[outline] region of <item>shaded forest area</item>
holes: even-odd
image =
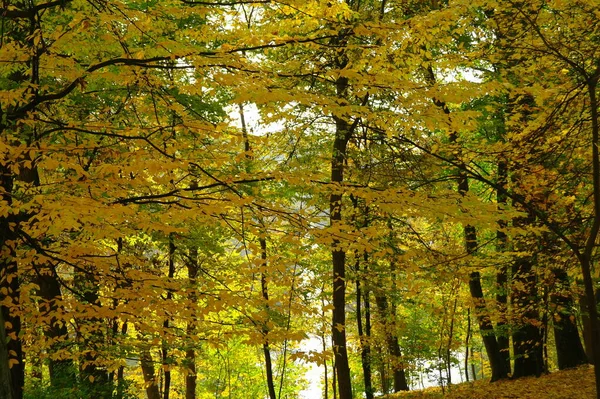
[[[8,0],[0,6],[0,399],[75,398],[115,399],[294,398],[307,388],[306,369],[318,365],[322,388],[313,397],[348,399],[405,391],[422,383],[425,374],[451,393],[458,368],[466,381],[519,379],[600,361],[597,248],[600,219],[599,91],[600,67],[600,2],[577,0],[314,0],[164,0]],[[594,368],[596,389],[600,399],[600,368]]]

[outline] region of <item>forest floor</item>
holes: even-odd
[[[514,380],[501,381],[490,384],[488,380],[457,384],[445,388],[445,394],[443,394],[441,388],[437,387],[422,390],[388,395],[384,399],[436,399],[440,398],[447,399],[591,399],[595,398],[595,386],[593,366],[583,366],[579,368],[554,372],[537,378],[531,377]]]

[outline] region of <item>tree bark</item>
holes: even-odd
[[[539,319],[539,315],[535,307],[538,299],[536,284],[536,279],[532,268],[531,259],[528,257],[517,259],[513,268],[513,282],[517,282],[524,289],[513,288],[513,296],[512,303],[520,321],[513,331],[513,351],[515,356],[513,378],[518,378],[526,376],[539,376],[544,372],[543,361],[543,336],[540,332],[539,327],[533,324]]]
[[[339,239],[333,234],[332,250],[333,288],[332,335],[333,349],[335,357],[335,368],[339,399],[352,399],[352,394],[351,380],[347,351],[346,332],[346,298],[346,278],[345,274],[346,260],[346,252],[341,247]],[[343,193],[341,185],[344,180],[344,165],[347,153],[347,146],[352,128],[346,120],[334,115],[335,127],[335,136],[332,153],[331,164],[331,182],[335,185],[329,199],[330,209],[330,227],[335,228],[342,220],[342,205]],[[336,90],[338,98],[343,98],[347,96],[347,91],[349,86],[348,79],[344,77],[339,77],[336,82]]]
[[[482,338],[490,364],[492,374],[491,379],[492,382],[508,377],[508,371],[505,366],[505,361],[500,351],[500,347],[496,338],[494,330],[490,319],[485,301],[481,284],[480,272],[471,272],[469,278],[469,287],[471,296],[474,301],[474,306],[477,319]],[[477,233],[475,227],[470,225],[464,225],[465,246],[467,253],[472,254],[476,252],[478,246],[477,241]],[[460,194],[464,196],[469,190],[468,180],[465,172],[462,167],[459,171],[459,177],[458,190]]]
[[[10,376],[1,376],[0,380],[12,382],[12,395],[14,399],[23,399],[24,376],[23,350],[20,336],[21,328],[21,319],[14,311],[13,307],[18,307],[20,300],[20,287],[17,263],[15,259],[15,239],[14,228],[10,226],[9,217],[1,217],[0,223],[0,299],[9,298],[10,306],[1,305],[2,317],[9,327],[5,327],[6,333],[10,338],[5,344],[10,358],[16,360],[9,369],[2,368],[0,371],[8,371]],[[0,165],[0,181],[3,191],[1,195],[4,202],[10,207],[12,203],[13,179],[10,169],[7,165]]]
[[[90,329],[90,332],[86,331],[84,335],[81,335],[82,343],[85,349],[80,366],[80,374],[82,383],[88,391],[88,395],[97,399],[110,399],[112,390],[109,384],[108,374],[105,368],[98,365],[98,359],[97,355],[100,351],[100,347],[105,344],[106,337],[101,327],[103,324],[103,320],[97,317],[91,317],[86,319],[82,318],[77,320],[79,331]],[[91,307],[97,307],[101,306],[99,299],[99,284],[97,280],[90,270],[79,270],[75,272],[74,282],[75,288],[81,294],[83,305]]]
[[[5,321],[3,316],[3,312],[0,312],[0,398],[9,399],[16,399],[13,392],[12,375],[9,364],[9,349],[7,343],[7,339],[8,339],[5,328]]]
[[[147,399],[161,399],[161,397],[156,379],[154,367],[151,355],[148,348],[143,348],[140,353],[140,362],[142,370],[144,380],[146,388]]]
[[[393,318],[395,317],[390,311],[387,297],[382,293],[377,293],[375,297],[377,307],[383,321],[384,331],[387,345],[391,358],[391,362],[393,374],[393,386],[394,392],[408,391],[409,389],[402,361],[402,355],[397,335],[394,332],[394,325]]]
[[[187,370],[185,377],[185,399],[196,399],[197,374],[196,367],[196,353],[192,342],[186,350],[185,355],[185,363]],[[191,247],[189,251],[189,259],[186,263],[188,272],[188,277],[191,288],[189,295],[189,298],[192,303],[197,303],[196,286],[199,268],[198,259],[198,249],[195,247]],[[192,315],[192,320],[188,321],[186,332],[188,338],[195,336],[196,328],[196,315],[194,311]]]
[[[171,379],[169,352],[169,348],[164,338],[161,344],[162,363],[164,374],[163,395],[163,399],[169,399],[170,395]],[[176,248],[174,240],[174,236],[171,232],[168,237],[168,278],[170,283],[174,279],[175,273],[175,252]],[[163,327],[165,332],[170,328],[169,318],[165,318],[163,322]],[[166,295],[167,306],[169,306],[168,302],[172,301],[173,297],[173,293],[169,290]]]
[[[596,92],[600,73],[600,67],[597,67],[592,77],[587,78],[587,86],[590,103],[589,107],[591,116],[592,140],[591,144],[592,156],[593,200],[594,209],[592,226],[583,251],[578,257],[580,264],[584,282],[585,294],[587,301],[587,310],[590,318],[591,340],[591,351],[593,355],[597,398],[600,399],[600,323],[598,319],[598,315],[597,304],[594,289],[594,283],[592,277],[592,257],[596,244],[597,237],[600,230],[600,155],[598,147],[600,144],[600,130],[598,109],[599,105]]]
[[[76,368],[73,359],[55,359],[52,355],[63,347],[68,339],[68,329],[65,321],[58,318],[57,315],[61,315],[65,313],[65,309],[60,303],[62,300],[62,294],[60,284],[54,275],[55,271],[52,265],[49,264],[44,267],[36,267],[37,276],[36,282],[40,288],[38,292],[41,298],[39,305],[40,312],[50,316],[50,320],[47,326],[44,327],[44,334],[46,338],[50,343],[49,362],[49,370],[50,382],[53,387],[60,388],[69,388],[75,385],[76,379]]]
[[[469,287],[471,296],[474,301],[474,308],[480,331],[489,360],[492,372],[491,381],[497,381],[508,377],[509,370],[507,369],[502,355],[500,349],[484,298],[481,283],[480,272],[472,272],[469,276]],[[472,255],[476,252],[478,247],[477,238],[477,232],[475,227],[470,225],[464,225],[465,248],[467,253]],[[458,193],[465,197],[469,190],[469,185],[466,165],[460,159],[457,160],[458,168],[457,172],[458,176]],[[432,102],[443,111],[450,119],[451,113],[446,103],[434,97]],[[426,71],[426,76],[430,85],[435,85],[436,78],[432,68],[428,67]],[[458,138],[458,132],[452,131],[450,135],[450,143],[455,144]]]
[[[496,299],[501,317],[496,326],[497,339],[499,348],[507,375],[511,373],[508,324],[506,322],[508,307],[508,271],[506,265],[501,265],[496,277],[496,288],[497,290]],[[505,159],[501,159],[497,164],[498,182],[498,186],[503,189],[497,190],[496,197],[499,210],[503,210],[507,204],[506,188],[508,180],[508,167]],[[507,226],[506,221],[500,220],[498,223],[498,229],[496,233],[496,241],[497,239],[496,249],[498,253],[502,253],[508,250],[508,239],[504,230]]]
[[[270,399],[277,399],[275,389],[269,340],[269,329],[267,324],[269,320],[269,304],[268,284],[265,269],[261,273],[261,291],[267,316],[266,320],[264,320],[262,329],[263,339],[263,351],[265,362],[266,380]],[[265,237],[260,237],[259,242],[261,250],[261,259],[263,268],[267,267],[267,245]]]
[[[587,357],[580,339],[574,311],[574,303],[570,289],[567,273],[562,269],[554,269],[553,272],[556,279],[555,289],[551,295],[551,301],[556,307],[556,316],[554,319],[554,332],[556,348],[558,360],[558,366],[560,370],[571,368],[587,363]]]
[[[366,399],[374,399],[373,391],[371,373],[369,336],[365,336],[363,331],[362,312],[362,301],[363,293],[361,287],[360,259],[357,253],[355,254],[356,258],[355,266],[356,274],[356,310],[357,326],[361,350],[361,360],[363,372],[365,395]],[[363,295],[367,296],[370,294],[366,290]]]

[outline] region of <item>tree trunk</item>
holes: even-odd
[[[185,377],[185,399],[196,399],[197,372],[196,369],[196,354],[193,346],[194,342],[185,351],[185,363],[187,370]],[[195,247],[191,247],[189,251],[190,255],[187,263],[188,277],[190,285],[192,288],[189,293],[189,298],[191,302],[195,304],[197,302],[196,287],[198,273],[199,269],[198,258],[198,249]],[[196,330],[196,315],[194,311],[192,315],[192,320],[189,321],[186,328],[186,333],[188,338],[195,336]]]
[[[512,279],[511,300],[515,323],[512,336],[513,341],[514,365],[513,378],[518,378],[526,376],[539,376],[544,372],[543,353],[543,335],[536,324],[539,324],[539,312],[537,308],[539,301],[537,286],[537,280],[533,266],[533,256],[524,256],[516,259],[512,267]],[[534,224],[535,217],[531,215],[514,219],[512,226],[525,228]],[[526,251],[531,249],[516,240],[515,251]]]
[[[11,220],[7,217],[1,217],[0,222],[0,297],[10,304],[0,306],[3,318],[7,326],[5,326],[7,336],[12,337],[5,343],[11,360],[16,360],[9,369],[10,376],[1,376],[0,381],[12,381],[12,395],[14,399],[21,399],[23,395],[24,375],[23,352],[20,336],[21,328],[21,318],[15,314],[12,308],[19,306],[20,298],[20,288],[17,263],[15,259],[15,239],[14,228],[10,226]],[[0,181],[3,191],[1,197],[9,208],[12,204],[13,179],[9,165],[0,165]]]
[[[539,315],[535,307],[537,303],[537,290],[535,286],[536,280],[531,269],[531,260],[528,258],[521,258],[516,261],[513,270],[513,281],[517,282],[525,288],[522,291],[513,289],[513,297],[512,301],[515,313],[520,312],[519,318],[521,319],[520,325],[515,326],[513,333],[513,351],[515,356],[513,378],[517,378],[527,376],[538,376],[542,374],[544,370],[543,363],[543,336],[537,326],[531,323],[538,320]]]
[[[0,398],[7,399],[16,399],[13,392],[12,375],[10,370],[9,355],[9,349],[7,343],[7,336],[5,328],[5,321],[2,312],[0,312]]]
[[[465,376],[466,382],[469,382],[469,372],[468,368],[469,362],[469,344],[471,333],[471,321],[470,308],[471,307],[467,308],[467,326],[465,342],[465,355],[464,362]]]
[[[398,338],[394,331],[394,321],[395,315],[391,314],[390,313],[387,297],[381,293],[377,293],[375,297],[377,307],[383,321],[384,328],[387,347],[390,354],[393,373],[393,385],[394,392],[408,391],[409,389],[402,361],[402,355],[399,343]]]
[[[144,380],[146,388],[147,399],[161,399],[161,397],[156,379],[154,367],[151,355],[149,349],[145,348],[141,350],[140,357],[140,362],[142,370]]]
[[[356,258],[355,266],[356,274],[356,310],[357,326],[361,350],[361,360],[363,372],[365,395],[366,399],[374,399],[371,375],[370,352],[370,345],[368,340],[370,337],[364,335],[363,331],[362,314],[362,298],[363,294],[361,288],[361,280],[362,278],[360,270],[360,259],[357,253],[355,254]],[[366,291],[365,291],[364,295],[366,296],[370,294]]]
[[[506,266],[502,265],[497,273],[496,278],[497,291],[496,299],[501,317],[496,326],[497,339],[498,344],[507,374],[511,374],[511,368],[509,342],[509,333],[506,319],[508,308],[507,304],[508,294],[507,296],[508,288],[508,271]],[[498,163],[497,167],[498,175],[498,184],[502,189],[496,191],[497,201],[499,210],[503,210],[507,204],[507,196],[505,192],[508,180],[508,167],[505,159],[501,159]],[[498,223],[498,229],[496,233],[496,241],[497,239],[496,249],[498,253],[502,253],[508,250],[508,241],[507,236],[504,230],[507,226],[507,221],[500,220]]]
[[[346,297],[346,279],[345,275],[346,259],[346,251],[341,248],[339,239],[333,234],[332,251],[333,291],[332,330],[332,339],[335,358],[335,369],[337,380],[339,399],[352,399],[351,379],[347,352],[346,329]],[[342,220],[342,205],[343,193],[341,185],[344,180],[344,165],[347,153],[347,146],[352,128],[348,121],[334,115],[336,129],[331,162],[331,182],[335,185],[330,196],[330,225],[332,229],[336,228]],[[338,98],[346,97],[349,84],[347,78],[341,77],[336,80],[336,89]]]
[[[123,399],[125,392],[125,384],[124,371],[125,367],[124,366],[120,366],[117,371],[117,388],[116,399]],[[128,323],[124,322],[122,327],[121,330],[121,334],[122,336],[126,336],[128,327]]]
[[[49,373],[51,385],[56,388],[69,388],[74,386],[76,381],[76,368],[73,359],[62,359],[62,355],[57,359],[51,356],[56,352],[61,350],[67,342],[68,338],[68,331],[66,322],[62,319],[57,318],[57,315],[62,315],[66,312],[64,308],[60,303],[62,300],[62,294],[60,285],[55,275],[55,271],[52,265],[49,264],[44,267],[36,267],[36,271],[37,275],[36,282],[40,288],[38,292],[41,298],[39,305],[40,313],[50,316],[50,320],[47,326],[44,326],[44,334],[46,338],[51,344],[49,354]]]
[[[585,289],[585,293],[587,300],[587,308],[590,319],[591,333],[591,345],[594,363],[597,398],[600,399],[600,327],[598,317],[597,303],[594,293],[594,283],[592,279],[592,257],[596,244],[598,234],[600,230],[600,155],[598,147],[600,144],[600,130],[598,108],[599,106],[596,92],[600,68],[597,68],[593,78],[588,78],[587,87],[590,100],[590,107],[592,130],[592,140],[591,144],[592,154],[593,202],[594,206],[593,223],[583,252],[578,258],[580,262]]]
[[[580,263],[584,280],[586,304],[590,327],[590,351],[594,366],[596,387],[597,393],[597,398],[600,399],[600,367],[598,366],[600,359],[600,329],[598,317],[597,304],[594,294],[593,283],[591,272],[591,260],[584,254],[579,257]],[[597,214],[600,218],[600,213]],[[600,194],[598,198],[600,199]]]
[[[587,357],[580,339],[574,312],[574,302],[571,293],[567,273],[561,269],[555,269],[553,270],[556,281],[555,289],[551,295],[551,300],[556,307],[556,316],[554,319],[554,332],[558,362],[558,366],[560,370],[571,368],[587,363]]]
[[[267,325],[269,312],[269,304],[268,284],[265,269],[261,273],[261,291],[264,304],[267,315],[267,319],[262,323],[263,345],[263,350],[265,361],[266,380],[270,399],[277,399],[275,389],[269,341],[269,329]],[[263,268],[266,268],[267,264],[267,245],[265,237],[260,237],[259,242],[261,250],[261,259]]]
[[[323,395],[323,399],[329,399],[329,394],[328,396],[329,388],[328,373],[327,360],[323,361],[324,371],[324,376]],[[325,281],[321,288],[321,315],[323,322],[325,319],[325,297],[324,299]],[[324,355],[327,351],[326,337],[325,330],[325,325],[323,328],[321,335],[322,348],[322,352]]]
[[[480,272],[471,272],[469,278],[469,287],[471,296],[474,301],[475,312],[482,338],[490,364],[492,374],[491,379],[492,382],[508,377],[508,371],[505,366],[505,361],[500,349],[488,312],[484,299],[480,276]],[[477,233],[475,227],[467,225],[464,226],[465,246],[467,253],[472,254],[477,251]],[[469,189],[467,176],[462,167],[459,173],[459,181],[458,188],[460,195],[465,195]]]
[[[502,379],[507,378],[509,371],[506,367],[504,357],[500,351],[500,346],[497,341],[493,326],[490,320],[489,313],[484,299],[480,276],[480,272],[471,272],[469,278],[469,287],[471,296],[474,301],[474,308],[482,338],[489,359],[492,372],[491,381],[496,381]],[[467,253],[472,255],[476,252],[478,247],[477,238],[477,232],[475,227],[470,225],[464,225],[465,248]],[[466,165],[460,159],[456,160],[458,167],[458,191],[463,197],[469,192],[469,185]],[[450,110],[445,102],[434,97],[433,103],[438,107],[451,119]],[[433,86],[436,82],[436,78],[432,68],[430,67],[426,70],[428,82]],[[452,131],[450,135],[450,142],[455,144],[458,138],[458,132]]]
[[[503,357],[500,352],[500,348],[495,337],[493,327],[488,316],[482,289],[480,276],[479,272],[472,272],[470,275],[469,286],[470,292],[475,304],[476,315],[482,338],[490,364],[492,374],[491,379],[492,382],[508,377],[508,371],[505,369]]]
[[[100,347],[105,344],[106,338],[101,328],[103,325],[103,320],[97,317],[91,317],[86,319],[82,318],[77,320],[78,326],[78,333],[82,340],[82,344],[85,349],[80,367],[80,374],[82,383],[88,391],[88,395],[97,399],[109,399],[112,395],[112,388],[109,384],[108,374],[105,368],[98,365],[97,354],[101,352]],[[91,307],[97,307],[102,306],[99,301],[99,285],[91,270],[79,271],[75,272],[74,282],[75,288],[82,296],[84,306]],[[83,334],[79,333],[82,330],[86,332]]]
[[[163,395],[163,399],[169,399],[170,395],[171,379],[169,352],[169,348],[166,341],[164,338],[161,344],[162,366],[164,374]],[[175,274],[175,253],[176,247],[174,241],[174,236],[171,232],[168,237],[168,276],[169,282],[173,281]],[[169,319],[165,318],[163,322],[163,327],[166,334],[170,326]],[[167,306],[169,306],[168,302],[172,301],[173,297],[173,293],[169,290],[166,295]]]

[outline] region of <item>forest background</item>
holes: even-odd
[[[346,399],[405,390],[429,367],[444,385],[452,383],[451,367],[461,367],[468,380],[488,376],[492,381],[541,374],[555,368],[568,368],[600,359],[600,342],[596,301],[600,187],[598,80],[600,76],[600,3],[596,0],[467,0],[189,1],[21,0],[0,3],[0,398],[294,398],[304,386],[304,365],[312,362],[322,368],[323,397]],[[306,339],[318,340],[320,350],[301,350]]]

